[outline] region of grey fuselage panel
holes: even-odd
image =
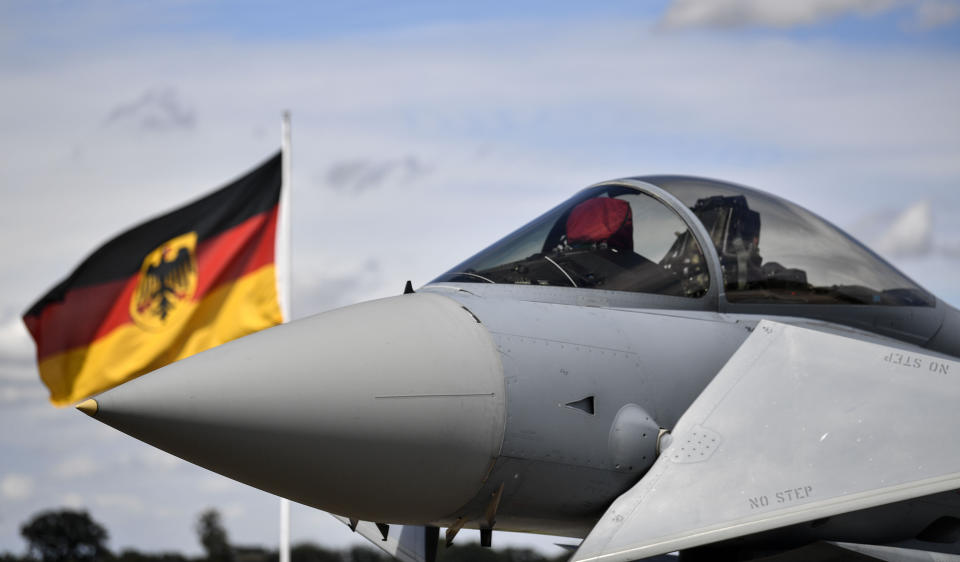
[[[501,356],[505,380],[507,415],[502,450],[490,476],[475,500],[450,518],[476,519],[482,513],[491,494],[504,485],[497,518],[498,528],[578,536],[585,534],[612,499],[633,485],[653,463],[658,427],[670,428],[749,334],[750,325],[724,319],[718,313],[609,309],[537,302],[484,298],[440,288],[433,289],[459,301],[489,330]],[[654,423],[647,436],[650,454],[637,458],[635,463],[618,465],[611,438],[618,412],[630,404],[647,413]],[[590,411],[569,404],[588,399]]]
[[[452,298],[469,310],[487,329],[500,354],[505,380],[506,422],[501,453],[476,497],[439,524],[449,525],[462,516],[471,528],[482,516],[490,498],[500,486],[504,487],[496,518],[499,529],[584,537],[610,502],[637,482],[652,464],[655,454],[632,465],[617,465],[613,436],[618,412],[632,404],[648,414],[655,426],[669,430],[749,335],[759,321],[772,315],[669,308],[666,297],[547,287],[439,283],[420,289]],[[882,341],[910,351],[916,343],[865,330],[855,322],[836,323],[817,316],[779,317],[780,321],[810,326],[859,339]],[[831,526],[834,537],[856,540],[860,535],[839,533]],[[635,306],[646,299],[646,308]],[[595,306],[583,306],[592,298]],[[516,299],[521,292],[528,300]]]

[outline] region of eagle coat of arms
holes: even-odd
[[[143,260],[138,277],[138,283],[130,302],[130,314],[135,323],[142,328],[153,331],[159,330],[169,326],[178,314],[193,297],[197,287],[197,268],[195,256],[197,237],[196,232],[190,232],[167,241],[149,253]]]

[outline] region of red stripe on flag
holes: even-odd
[[[126,286],[136,283],[136,275],[132,278],[122,279],[101,284],[73,289],[67,292],[63,301],[51,303],[42,309],[39,315],[28,316],[23,319],[37,344],[37,354],[38,360],[51,354],[89,344],[101,322],[119,302],[123,294],[132,295],[132,289]]]
[[[53,354],[88,345],[119,327],[131,322],[129,304],[138,283],[139,273],[128,278],[92,286],[73,289],[67,292],[63,301],[49,304],[37,315],[25,317],[24,321],[37,343],[37,358],[41,360]],[[212,238],[198,242],[196,256],[198,273],[197,286],[193,300],[198,300],[213,289],[236,280],[274,261],[274,253],[277,207],[248,220]]]
[[[216,237],[199,242],[197,249],[198,283],[193,301],[198,300],[212,289],[235,280],[266,265],[274,262],[277,207],[250,219]]]

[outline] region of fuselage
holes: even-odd
[[[442,295],[464,305],[490,333],[501,357],[506,397],[505,423],[502,446],[493,467],[476,496],[460,510],[432,523],[448,527],[463,518],[469,526],[481,526],[489,500],[503,484],[496,519],[497,528],[569,536],[584,536],[613,499],[634,485],[656,459],[657,429],[668,431],[747,337],[760,320],[767,318],[902,348],[905,354],[930,348],[817,318],[667,309],[583,306],[583,300],[602,297],[589,291],[548,289],[540,302],[517,299],[521,291],[537,292],[533,287],[437,284],[422,291]],[[649,447],[637,444],[641,452],[632,464],[618,463],[617,441],[618,413],[634,407],[650,416]],[[826,528],[827,538],[852,541],[864,539],[859,520],[849,529]],[[937,342],[957,342],[949,327],[933,340],[935,350],[949,355],[950,347]],[[908,539],[911,531],[893,518],[888,523]],[[960,510],[960,503],[946,498]]]
[[[584,537],[612,501],[633,486],[654,463],[671,429],[762,319],[773,319],[857,339],[876,340],[909,353],[921,350],[960,357],[960,312],[930,294],[867,249],[819,217],[775,197],[738,186],[696,178],[649,177],[596,184],[413,293],[350,306],[266,330],[178,362],[98,396],[97,419],[189,461],[264,490],[353,519],[384,523],[511,530]],[[899,541],[913,538],[940,516],[960,518],[960,496],[954,493],[839,516],[821,524],[790,527],[755,539],[803,542],[820,538],[856,542]]]

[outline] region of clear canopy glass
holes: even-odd
[[[641,178],[669,192],[691,209],[709,233],[720,259],[726,300],[738,303],[788,303],[929,306],[935,305],[935,298],[841,230],[805,209],[775,196],[740,186],[704,179],[677,177]]]
[[[705,296],[710,280],[702,250],[686,224],[675,211],[653,197],[626,185],[609,185],[587,189],[440,276],[434,281],[531,285],[588,288],[694,298]],[[800,207],[775,196],[733,184],[698,178],[664,176],[637,178],[670,192],[694,213],[709,234],[719,258],[725,297],[730,303],[761,303],[935,306],[935,298],[838,228]]]
[[[682,219],[670,208],[651,196],[625,186],[601,186],[584,191],[440,276],[436,281],[513,284],[586,288],[647,293],[680,297],[696,298],[705,295],[709,286],[709,276],[701,248]]]

